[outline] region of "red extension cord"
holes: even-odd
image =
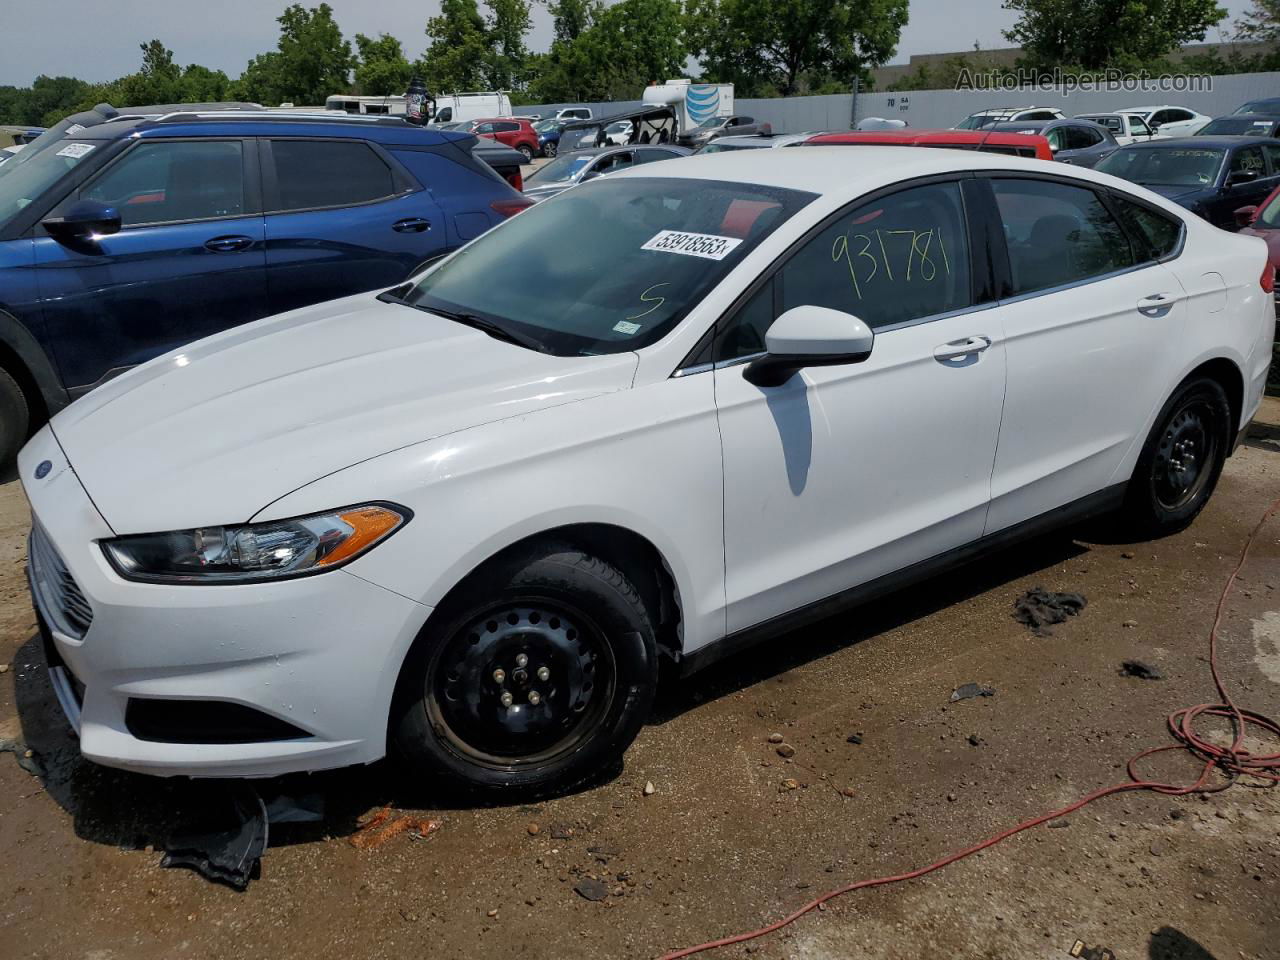
[[[1169,796],[1218,792],[1228,789],[1239,776],[1249,776],[1280,784],[1280,753],[1255,755],[1242,748],[1248,723],[1280,738],[1280,723],[1260,714],[1237,707],[1220,678],[1216,659],[1218,632],[1230,594],[1260,531],[1280,507],[1280,498],[1271,504],[1250,534],[1220,596],[1209,638],[1210,672],[1222,702],[1179,709],[1168,716],[1167,723],[1175,744],[1150,748],[1132,758],[1127,765],[1130,781],[1098,789],[1069,805],[1021,823],[976,844],[950,854],[926,866],[900,874],[860,880],[826,892],[777,921],[760,928],[667,953],[660,960],[676,960],[702,952],[759,938],[781,929],[826,902],[853,891],[918,878],[995,845],[1015,834],[1071,813],[1103,797],[1130,791],[1149,790]],[[1205,763],[1200,775],[1190,786],[1141,779],[1135,770],[1137,762],[1160,752],[1185,749]],[[1196,735],[1193,725],[1202,715],[1230,718],[1235,732],[1232,744],[1225,748]],[[1209,777],[1216,766],[1227,778],[1217,785],[1209,785]]]

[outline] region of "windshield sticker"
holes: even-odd
[[[71,125],[66,129],[65,134],[67,136],[73,136],[86,129],[86,127],[77,123]]]
[[[78,159],[83,157],[95,149],[95,145],[80,143],[72,143],[58,150],[56,155]]]
[[[620,321],[614,325],[613,330],[626,335],[633,335],[640,330],[641,325],[636,323],[625,321]]]
[[[642,245],[641,250],[667,252],[719,261],[729,255],[743,241],[732,237],[667,230],[663,230]]]

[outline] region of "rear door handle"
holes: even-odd
[[[431,224],[428,219],[420,217],[412,217],[399,220],[393,226],[393,230],[400,232],[423,232],[430,229]]]
[[[1167,314],[1180,298],[1172,293],[1163,292],[1150,295],[1141,299],[1137,303],[1137,310],[1146,316],[1157,317]]]
[[[975,357],[991,346],[991,339],[985,336],[972,336],[965,339],[950,342],[936,348],[933,355],[940,362],[956,360],[971,356]]]
[[[254,241],[251,237],[240,235],[231,235],[212,238],[204,243],[205,248],[213,252],[231,252],[244,250],[251,246]]]

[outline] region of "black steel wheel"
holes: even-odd
[[[1185,383],[1176,390],[1157,417],[1139,458],[1126,495],[1126,514],[1139,535],[1158,536],[1184,529],[1204,507],[1216,486],[1233,436],[1229,401],[1222,386],[1211,378],[1196,378]]]
[[[425,776],[474,790],[520,796],[538,795],[571,789],[617,762],[646,719],[657,683],[657,646],[647,610],[633,584],[613,565],[560,543],[528,548],[484,565],[448,596],[416,641],[400,676],[391,724],[392,737],[400,753]]]
[[[473,761],[503,769],[545,762],[577,748],[607,713],[616,687],[616,670],[611,649],[592,620],[578,609],[533,599],[528,603],[503,604],[481,614],[446,642],[429,675],[424,693],[429,718],[455,751]]]

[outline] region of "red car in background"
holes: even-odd
[[[906,130],[820,134],[808,140],[805,146],[832,145],[871,145],[918,146],[976,150],[1048,160],[1054,159],[1048,140],[1042,135],[976,130]]]
[[[1236,223],[1241,227],[1241,233],[1262,238],[1267,242],[1269,250],[1269,261],[1272,269],[1277,272],[1273,276],[1280,275],[1280,187],[1277,187],[1259,206],[1244,206],[1234,211]]]
[[[527,118],[498,117],[496,118],[483,118],[472,121],[463,129],[473,134],[495,140],[518,151],[525,156],[525,163],[530,163],[539,150],[538,133]]]

